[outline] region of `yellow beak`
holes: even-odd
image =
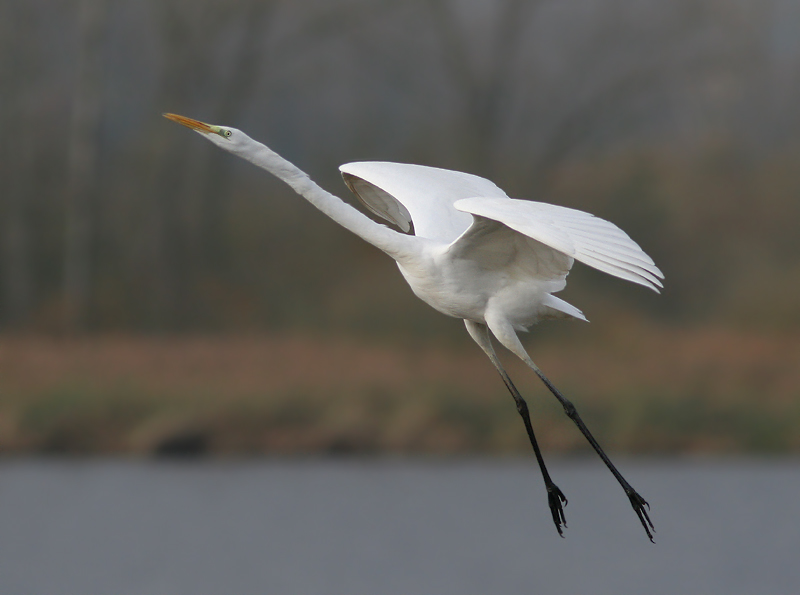
[[[170,113],[165,113],[162,115],[166,118],[176,122],[189,128],[197,131],[209,134],[214,134],[218,132],[217,128],[218,128],[200,121]]]

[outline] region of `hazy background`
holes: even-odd
[[[563,297],[587,313],[593,324],[544,324],[528,340],[533,358],[576,403],[604,445],[629,452],[798,452],[800,448],[800,233],[800,4],[791,0],[358,1],[154,0],[5,0],[0,6],[0,444],[2,452],[109,453],[527,452],[526,437],[506,390],[459,323],[433,311],[413,296],[388,258],[332,223],[276,180],[160,117],[166,111],[243,129],[304,169],[324,187],[350,200],[336,166],[354,160],[404,161],[467,171],[489,177],[511,195],[584,209],[617,223],[642,245],[667,275],[661,297],[576,264]],[[535,408],[535,426],[548,450],[585,450],[581,437],[526,371],[510,362],[510,370]]]
[[[800,4],[795,0],[0,0],[0,590],[5,594],[408,593],[786,594],[800,583],[799,469],[800,433]],[[569,205],[612,220],[631,234],[666,272],[662,296],[576,264],[562,297],[582,309],[593,323],[544,323],[524,339],[533,358],[570,399],[628,480],[651,502],[657,544],[651,546],[616,482],[536,377],[512,358],[501,355],[527,401],[552,475],[569,499],[567,539],[558,539],[523,425],[497,373],[457,320],[441,316],[413,296],[388,258],[332,223],[279,182],[160,116],[166,111],[243,129],[300,166],[324,187],[350,200],[336,166],[363,158],[413,162],[484,174],[513,196]],[[207,458],[190,463],[149,460],[175,455]]]

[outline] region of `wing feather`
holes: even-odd
[[[455,209],[499,222],[512,229],[599,270],[620,278],[637,283],[658,292],[662,285],[663,274],[648,255],[623,231],[614,224],[584,212],[554,205],[515,199],[498,200],[490,197],[471,197],[454,202]]]
[[[454,209],[453,204],[458,200],[475,196],[484,196],[508,200],[507,195],[491,181],[470,174],[419,165],[383,162],[358,162],[342,165],[340,169],[347,185],[372,212],[397,225],[404,231],[409,231],[412,222],[415,235],[450,243],[468,229],[473,219],[468,213]]]
[[[380,162],[359,162],[342,165],[340,169],[347,185],[370,210],[408,232],[412,225],[417,236],[456,244],[467,235],[471,246],[483,228],[475,225],[478,217],[495,221],[548,247],[604,272],[646,286],[658,292],[663,274],[648,255],[621,229],[609,222],[579,210],[537,202],[511,199],[491,181],[470,174],[417,165]],[[476,217],[474,225],[471,215]]]

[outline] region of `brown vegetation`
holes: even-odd
[[[464,351],[435,346],[397,347],[359,343],[349,339],[294,334],[282,336],[186,337],[135,337],[113,336],[85,338],[5,337],[0,342],[0,447],[5,453],[140,454],[162,453],[269,454],[341,452],[422,453],[525,453],[529,447],[510,398],[483,355],[465,341]],[[601,441],[613,449],[638,452],[800,451],[800,370],[800,339],[795,335],[778,337],[718,329],[674,329],[631,323],[616,331],[612,326],[572,333],[531,345],[533,356],[562,390],[573,399]],[[547,449],[569,452],[586,450],[585,443],[538,381],[518,363],[509,360],[509,370],[530,402],[537,431]]]

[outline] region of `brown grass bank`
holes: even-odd
[[[458,351],[440,346],[390,346],[340,338],[293,334],[276,336],[179,337],[107,336],[60,338],[37,336],[0,337],[0,453],[127,454],[172,454],[447,453],[525,453],[529,447],[511,399],[488,361],[467,339]],[[616,332],[610,327],[576,341],[574,336],[529,341],[533,358],[576,405],[601,442],[613,450],[640,453],[711,452],[800,452],[800,334],[769,335],[715,328],[679,329],[631,324]],[[518,363],[506,357],[507,367],[531,406],[535,428],[545,449],[576,453],[586,448],[582,438],[535,377]]]

